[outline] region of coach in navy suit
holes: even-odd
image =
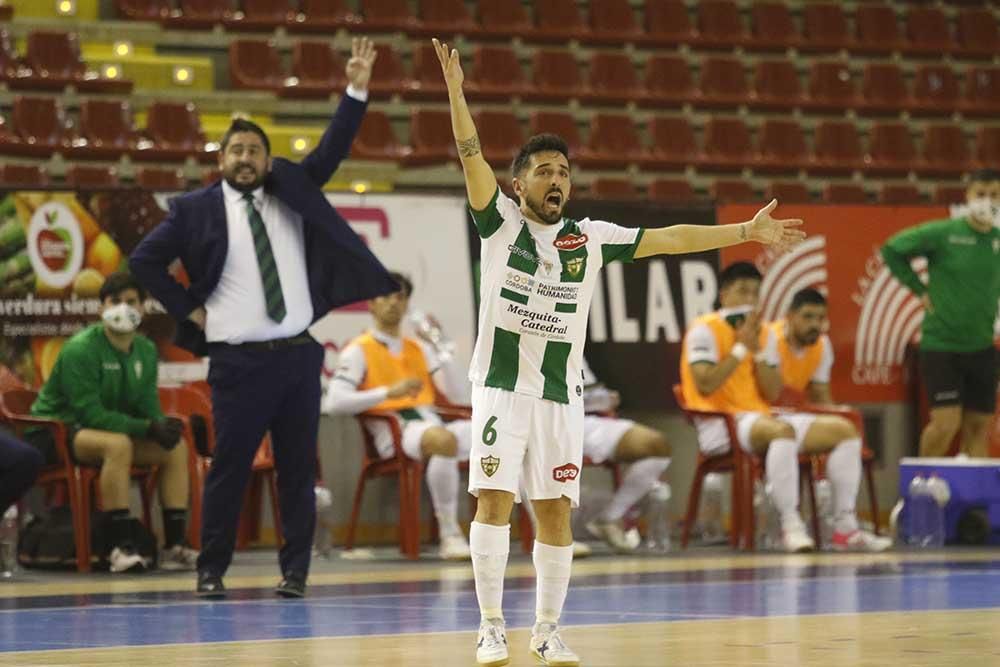
[[[279,556],[283,577],[275,592],[286,597],[304,596],[315,523],[314,484],[323,348],[307,334],[307,327],[335,307],[399,290],[389,274],[326,199],[321,189],[347,155],[366,109],[368,83],[376,56],[373,45],[364,37],[354,41],[346,70],[350,85],[318,147],[299,164],[270,156],[269,140],[261,128],[246,120],[235,120],[223,138],[219,160],[223,181],[173,199],[168,217],[141,242],[130,258],[130,269],[179,323],[177,344],[208,357],[217,447],[205,487],[201,553],[198,560],[197,594],[207,597],[224,597],[222,578],[231,561],[240,510],[255,453],[265,433],[270,432],[274,451],[284,543]],[[172,278],[167,267],[179,257],[191,281],[187,289]]]

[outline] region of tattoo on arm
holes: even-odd
[[[481,151],[481,147],[479,138],[477,134],[466,140],[457,140],[457,145],[459,153],[461,157],[471,157],[480,153]]]
[[[747,239],[747,226],[745,223],[740,225],[740,229],[739,231],[741,240],[746,241]]]

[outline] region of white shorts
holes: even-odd
[[[729,451],[730,445],[728,432],[724,421],[718,418],[698,419],[697,425],[699,446],[702,453],[707,456],[719,455]],[[794,430],[796,443],[800,448],[809,429],[816,419],[816,414],[794,413],[783,413],[773,417],[789,424]],[[752,452],[751,441],[751,430],[754,424],[762,415],[755,412],[746,412],[735,415],[737,435],[740,446],[745,452]]]
[[[587,415],[584,419],[584,435],[583,450],[584,456],[590,459],[594,464],[600,464],[612,458],[618,445],[625,433],[635,426],[635,422],[630,420]]]
[[[502,490],[514,494],[516,502],[521,502],[520,490],[522,486],[529,500],[569,498],[573,507],[578,507],[583,450],[584,413],[582,405],[563,404],[490,387],[474,386],[472,396],[471,446],[469,492],[477,497],[480,489]]]
[[[471,443],[469,420],[459,420],[447,423],[431,420],[404,420],[400,419],[402,431],[402,448],[405,455],[409,458],[418,460],[423,458],[421,450],[421,441],[424,434],[429,428],[436,426],[443,427],[454,435],[457,441],[457,451],[456,458],[461,461],[468,460]],[[394,456],[391,430],[385,422],[379,420],[370,422],[370,427],[375,444],[381,458],[386,459]]]

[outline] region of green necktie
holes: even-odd
[[[252,234],[265,297],[267,314],[273,321],[280,323],[286,315],[286,309],[279,275],[274,256],[264,223],[254,204],[253,193],[244,193],[243,197],[247,203],[247,213]]]

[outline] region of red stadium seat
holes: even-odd
[[[688,204],[696,199],[694,191],[690,183],[686,180],[661,178],[653,181],[649,184],[648,195],[649,199],[657,203],[674,204]]]
[[[89,157],[108,159],[115,159],[132,153],[136,148],[139,136],[135,129],[131,107],[127,101],[117,100],[99,100],[91,99],[80,102],[80,133],[87,143],[83,150]]]
[[[652,55],[646,63],[644,85],[646,90],[638,102],[645,105],[659,107],[672,107],[681,106],[686,103],[697,102],[700,98],[700,92],[696,86],[688,63],[682,56],[666,55]]]
[[[919,65],[916,70],[914,78],[914,89],[913,98],[909,109],[912,114],[934,114],[949,115],[959,110],[961,102],[958,80],[953,69],[948,65]]]
[[[731,0],[703,0],[697,4],[698,19],[697,24],[698,31],[697,46],[704,48],[720,48],[726,50],[730,50],[735,46],[743,45],[747,37],[746,30],[738,6]]]
[[[879,190],[878,195],[878,199],[879,203],[890,205],[918,205],[923,203],[923,197],[918,187],[910,184],[883,184]]]
[[[807,145],[803,131],[798,122],[792,119],[766,119],[759,132],[759,149],[755,164],[755,170],[762,172],[788,172],[807,167],[810,163]]]
[[[40,157],[46,156],[50,151],[41,147],[32,146],[22,141],[21,137],[14,133],[8,125],[4,118],[0,115],[0,155],[6,156],[17,155]]]
[[[0,29],[0,80],[6,81],[20,77],[30,77],[32,73],[29,68],[25,65],[17,54],[16,49],[8,31],[4,29]]]
[[[137,170],[135,176],[135,182],[142,189],[172,192],[181,191],[185,189],[186,183],[181,169],[169,169],[145,167]]]
[[[683,117],[654,116],[649,122],[649,132],[652,144],[649,153],[648,165],[655,168],[676,169],[683,169],[687,166],[698,162],[700,155],[695,139],[694,132],[688,120]]]
[[[643,43],[653,46],[674,46],[678,44],[694,42],[697,38],[698,34],[691,22],[684,0],[647,0],[645,4],[645,33],[642,39]]]
[[[615,113],[599,113],[592,118],[588,146],[592,153],[590,159],[604,168],[623,168],[632,163],[642,163],[649,159],[648,151],[642,146],[638,132],[630,115]]]
[[[415,165],[443,164],[458,158],[457,149],[453,135],[450,114],[448,110],[416,109],[411,113],[410,130],[410,145],[411,151],[405,160],[406,164]]]
[[[147,113],[147,126],[143,133],[147,139],[139,143],[139,149],[135,154],[135,159],[149,161],[161,161],[182,160],[191,155],[205,163],[216,162],[217,150],[207,150],[205,136],[201,126],[199,115],[193,103],[171,102],[159,101],[150,106]]]
[[[49,182],[48,174],[44,167],[37,165],[15,164],[8,163],[0,166],[0,187],[7,188],[22,188],[45,187]]]
[[[906,30],[907,42],[904,48],[906,53],[921,55],[939,55],[949,53],[955,48],[955,42],[951,34],[949,21],[943,11],[937,7],[912,7],[907,8],[906,19]]]
[[[915,146],[907,123],[892,122],[894,123],[877,123],[872,127],[869,144],[869,150],[865,157],[865,172],[886,175],[904,175],[915,166],[917,155]]]
[[[361,23],[362,18],[353,11],[346,0],[301,0],[300,10],[289,23],[288,30],[295,32],[307,32],[332,33],[342,28],[354,28]]]
[[[351,153],[352,158],[368,160],[386,160],[396,162],[403,161],[411,153],[410,148],[400,145],[393,130],[388,117],[384,112],[370,110],[365,113],[361,126],[352,146]]]
[[[14,98],[11,120],[13,127],[24,143],[37,148],[42,155],[49,155],[58,152],[68,155],[76,140],[62,105],[54,98],[31,98],[18,96]]]
[[[81,58],[78,38],[75,33],[40,31],[34,31],[28,35],[24,60],[33,72],[31,80],[24,80],[26,88],[37,88],[41,81],[49,88],[58,90],[68,85],[74,85],[80,92],[129,94],[133,86],[132,81],[104,78],[87,69]],[[16,88],[21,87],[22,79],[8,80],[8,86]]]
[[[977,138],[976,158],[977,166],[981,168],[996,168],[996,165],[1000,164],[1000,127],[992,126],[981,126],[978,131]]]
[[[961,8],[956,18],[956,35],[954,51],[957,55],[968,58],[990,58],[1000,51],[1000,29],[991,9],[983,7]]]
[[[590,0],[588,17],[589,21],[589,33],[586,40],[595,43],[605,43],[617,45],[627,42],[636,42],[642,39],[644,32],[636,20],[635,15],[629,0]]]
[[[81,189],[108,189],[117,187],[119,183],[117,172],[114,166],[90,166],[73,164],[67,167],[65,174],[65,181],[68,186]]]
[[[411,33],[429,36],[437,36],[443,38],[449,38],[455,35],[476,36],[480,33],[480,27],[469,11],[464,0],[420,0],[419,26],[410,29]]]
[[[710,186],[709,193],[711,198],[719,203],[729,203],[752,202],[759,200],[750,184],[741,180],[716,180]]]
[[[491,0],[487,2],[476,3],[478,7],[481,36],[485,38],[508,38],[527,34],[533,30],[533,25],[530,18],[525,10],[524,5],[520,0]]]
[[[588,194],[590,198],[597,199],[616,200],[625,201],[638,199],[640,195],[633,182],[625,178],[605,177],[600,177],[593,180],[591,183]]]
[[[610,104],[623,104],[633,101],[638,101],[646,94],[637,76],[635,67],[629,55],[624,53],[595,52],[591,58],[589,68],[588,86],[583,97],[587,102]]]
[[[748,103],[752,108],[783,111],[802,106],[805,101],[797,71],[794,63],[788,60],[768,60],[757,62],[754,72],[753,81],[753,89],[749,97]]]
[[[478,130],[484,157],[495,168],[501,168],[509,166],[511,162],[525,141],[524,133],[516,116],[510,111],[495,111],[489,110],[475,112],[475,125]]]
[[[237,11],[224,21],[227,28],[246,31],[262,31],[269,32],[294,20],[296,15],[291,9],[287,0],[240,0],[241,11]]]
[[[912,99],[901,69],[898,65],[889,63],[870,63],[865,66],[862,85],[862,111],[874,114],[893,114],[908,108],[912,105]]]
[[[795,24],[790,9],[784,1],[759,0],[751,6],[751,33],[745,44],[752,50],[759,51],[782,51],[790,47],[798,47],[801,43],[801,36]]]
[[[961,204],[965,204],[966,200],[966,187],[962,185],[939,184],[935,189],[933,200],[935,204],[944,205]]]
[[[793,204],[810,203],[812,198],[807,185],[799,181],[794,182],[773,182],[769,183],[765,190],[764,199],[769,202],[772,199],[777,199],[780,204]]]
[[[280,96],[295,98],[313,98],[326,99],[333,93],[345,90],[347,84],[344,61],[328,41],[303,41],[293,43],[292,60],[292,77],[286,79],[282,88],[278,91]]]
[[[178,0],[178,8],[173,10],[165,22],[166,27],[181,29],[211,29],[214,25],[222,24],[233,16],[233,12],[230,3],[226,0]]]
[[[275,43],[271,41],[255,40],[233,40],[229,46],[229,69],[231,84],[237,89],[276,92],[284,88],[286,79]]]
[[[521,37],[529,41],[547,41],[564,42],[575,39],[583,41],[587,40],[589,36],[589,30],[584,22],[575,0],[547,0],[534,4],[535,29]]]
[[[906,43],[901,37],[897,18],[894,7],[886,4],[873,4],[858,4],[855,13],[856,37],[855,44],[851,47],[853,51],[861,53],[885,54],[902,49]]]
[[[425,100],[447,100],[447,87],[442,76],[440,64],[433,45],[429,43],[424,43],[416,46],[413,52],[412,75],[407,82],[407,87],[403,92],[403,98]]]
[[[528,90],[529,86],[523,69],[517,55],[511,47],[505,46],[475,46],[472,56],[472,66],[466,77],[465,89],[470,93],[470,98],[474,100],[508,100],[513,96],[523,96]],[[440,77],[440,66],[438,66],[438,76]]]
[[[585,92],[585,86],[582,80],[578,63],[573,52],[565,50],[538,49],[533,56],[533,85],[527,95],[528,99],[543,101],[566,102],[570,99],[581,97]]]
[[[839,3],[806,3],[802,6],[803,18],[803,38],[801,44],[801,50],[818,52],[827,51],[835,51],[853,46],[855,42],[849,33],[847,19],[842,7]]]
[[[926,128],[924,138],[922,159],[918,162],[917,171],[923,174],[937,176],[955,176],[971,169],[972,165],[968,141],[962,127],[958,125],[947,124],[945,125],[932,125]]]
[[[860,100],[848,64],[841,62],[816,62],[810,67],[807,109],[826,112],[838,112],[859,106]]]
[[[815,173],[847,173],[864,167],[861,144],[857,129],[851,121],[823,121],[816,127],[814,142],[814,157],[808,171]]]
[[[378,58],[377,67],[373,68],[372,75],[369,85],[369,93],[374,98],[385,98],[395,94],[400,94],[412,88],[410,83],[411,79],[406,74],[398,52],[390,47],[383,47],[378,49]],[[438,76],[441,78],[440,65],[438,65]]]
[[[966,72],[965,85],[965,97],[962,109],[966,114],[992,116],[1000,113],[1000,67],[996,66],[970,67]]]
[[[170,13],[172,3],[168,0],[116,0],[117,15],[121,18],[129,20],[158,21],[165,19]]]
[[[419,28],[419,21],[413,13],[407,0],[360,0],[360,9],[363,19],[357,28],[362,31],[383,32],[406,32],[413,31]]]
[[[844,204],[865,204],[869,203],[867,194],[862,186],[851,183],[832,183],[826,185],[823,189],[823,201],[827,203]]]
[[[712,117],[707,123],[704,132],[703,155],[699,166],[704,169],[719,170],[740,170],[751,165],[755,160],[749,130],[743,120],[736,118],[724,118]]]
[[[556,134],[566,142],[570,153],[569,157],[571,165],[590,166],[594,164],[591,160],[591,151],[584,143],[576,121],[569,112],[557,111],[535,111],[531,113],[529,129],[531,135],[546,133]]]
[[[744,66],[742,59],[726,57],[709,57],[703,61],[700,76],[701,105],[715,107],[736,107],[746,103],[749,96],[749,91]]]

